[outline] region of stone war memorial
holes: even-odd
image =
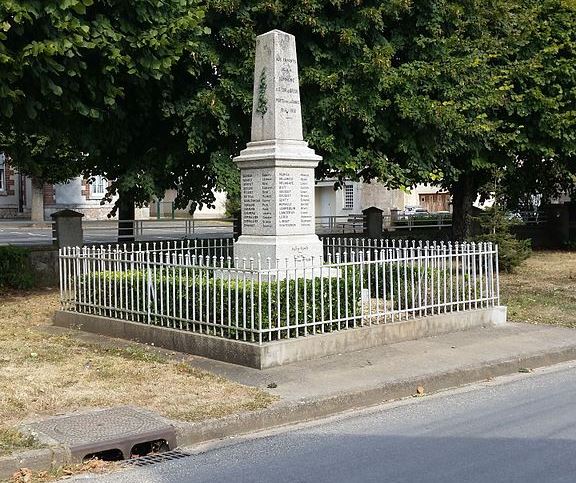
[[[259,369],[454,331],[506,322],[506,308],[499,305],[498,247],[490,243],[458,243],[398,241],[379,238],[319,238],[315,233],[314,169],[322,159],[303,140],[296,40],[292,35],[275,29],[256,38],[251,140],[235,159],[241,174],[242,234],[234,244],[231,238],[183,240],[112,247],[63,247],[59,253],[61,309],[55,316],[55,324],[132,340]]]
[[[251,141],[235,160],[241,172],[241,195],[242,233],[234,248],[234,256],[240,259],[260,258],[270,262],[270,266],[291,265],[298,256],[321,261],[323,254],[323,245],[315,233],[314,170],[321,159],[303,139],[296,46],[294,37],[277,29],[257,37],[254,77]]]

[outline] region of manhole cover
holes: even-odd
[[[88,455],[113,450],[120,450],[125,459],[129,458],[133,447],[138,444],[154,441],[164,440],[170,449],[174,449],[176,445],[174,427],[166,422],[161,418],[142,410],[131,407],[119,407],[110,409],[101,410],[56,417],[27,425],[32,431],[69,447],[74,459],[80,461]]]

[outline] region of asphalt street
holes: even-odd
[[[232,227],[224,224],[217,225],[213,223],[204,226],[198,221],[192,234],[189,227],[187,231],[185,220],[167,221],[161,221],[147,220],[143,226],[142,232],[136,235],[137,241],[175,240],[190,238],[217,237],[227,237],[232,235]],[[28,246],[49,245],[53,243],[52,227],[47,224],[37,224],[17,222],[4,221],[0,223],[0,245],[17,245]],[[101,244],[115,243],[117,239],[117,224],[113,222],[92,222],[84,225],[84,239],[87,244]]]
[[[292,428],[190,449],[191,456],[178,460],[92,478],[99,483],[192,482],[452,482],[576,482],[576,370],[573,363],[559,369],[539,371],[535,374],[522,374],[436,395],[415,398]],[[76,481],[87,481],[82,476]]]

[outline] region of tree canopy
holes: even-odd
[[[453,193],[456,237],[465,238],[469,229],[466,219],[478,192],[498,171],[510,194],[534,190],[550,192],[574,183],[567,173],[575,173],[576,3],[570,0],[504,0],[366,1],[305,0],[288,2],[218,0],[209,3],[206,20],[214,34],[210,39],[210,55],[218,61],[214,79],[204,94],[214,108],[201,110],[210,117],[197,128],[192,120],[200,114],[193,110],[187,124],[196,139],[218,130],[230,139],[224,144],[234,153],[248,136],[252,67],[251,58],[255,35],[279,26],[296,35],[300,71],[305,137],[324,158],[318,174],[368,180],[376,178],[391,187],[410,186],[420,182],[440,183]]]
[[[148,201],[153,195],[173,186],[194,167],[192,153],[188,152],[186,139],[173,133],[169,112],[165,110],[166,101],[177,92],[178,82],[193,82],[199,75],[196,61],[199,39],[210,32],[202,23],[205,10],[194,0],[140,0],[133,2],[118,0],[6,0],[0,4],[0,120],[1,144],[22,171],[52,182],[64,181],[81,172],[104,175],[116,182],[112,189],[127,193],[134,201]],[[175,161],[184,157],[189,164],[176,172]],[[51,153],[67,153],[58,161]]]
[[[170,187],[179,189],[178,204],[183,207],[189,200],[209,203],[222,162],[237,154],[249,139],[255,36],[277,27],[296,36],[299,62],[305,137],[324,159],[317,175],[369,180],[377,179],[393,188],[423,182],[440,183],[453,194],[456,237],[467,236],[467,219],[473,200],[497,174],[511,198],[526,191],[551,192],[574,185],[576,142],[576,1],[570,0],[297,0],[290,2],[275,0],[138,0],[128,4],[119,0],[7,0],[1,4],[0,45],[0,125],[2,132],[14,131],[21,135],[45,135],[58,146],[90,154],[81,162],[86,169],[118,180],[113,187],[142,202]]]

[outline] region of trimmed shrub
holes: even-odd
[[[378,303],[377,311],[382,313],[385,303],[388,310],[403,310],[445,302],[439,297],[449,279],[449,271],[416,264],[391,264],[384,262],[341,269],[328,277],[304,278],[263,281],[246,277],[228,279],[225,270],[185,270],[176,269],[160,270],[147,276],[141,271],[114,272],[110,271],[95,272],[83,278],[77,299],[79,311],[84,311],[82,294],[88,294],[96,306],[109,307],[98,312],[113,317],[131,318],[128,312],[138,312],[138,320],[230,338],[253,341],[259,341],[258,332],[262,333],[262,341],[276,340],[360,326],[362,313],[370,311],[366,304]],[[382,283],[384,267],[386,267],[386,291]],[[461,283],[468,284],[468,277],[464,276]],[[372,301],[362,298],[363,291]],[[451,300],[448,292],[446,301]]]
[[[498,245],[498,259],[500,271],[511,272],[531,255],[531,240],[518,240],[510,231],[511,226],[515,224],[514,220],[507,218],[506,214],[502,209],[495,205],[476,218],[482,231],[481,235],[475,237],[473,241],[480,242],[491,242]]]
[[[31,289],[34,285],[34,277],[30,266],[29,257],[30,251],[25,248],[13,246],[0,246],[0,287],[5,287],[17,289]]]
[[[178,314],[183,303],[188,299],[188,313],[191,321],[195,320],[214,325],[207,332],[230,338],[244,338],[241,333],[262,330],[270,335],[264,335],[264,340],[273,340],[354,326],[357,320],[343,320],[360,314],[359,304],[361,297],[359,272],[355,277],[352,271],[341,272],[340,276],[306,279],[301,278],[288,280],[260,281],[249,279],[228,279],[222,276],[222,272],[202,271],[202,276],[192,276],[189,270],[187,281],[185,275],[174,269],[164,272],[158,271],[154,279],[147,280],[145,274],[139,271],[117,272],[95,272],[81,281],[80,294],[88,291],[95,305],[112,307],[123,301],[134,311],[146,314],[149,309],[160,308],[161,301],[176,301]],[[151,307],[145,306],[143,292],[150,293]],[[165,317],[155,316],[151,322],[162,325]],[[113,317],[117,310],[109,309],[107,313]],[[317,326],[298,327],[303,324],[313,324]],[[231,327],[215,327],[230,323]],[[82,304],[78,304],[78,309],[82,311]],[[207,277],[205,273],[217,275]],[[186,313],[184,304],[181,312]],[[166,304],[164,313],[168,313]]]

